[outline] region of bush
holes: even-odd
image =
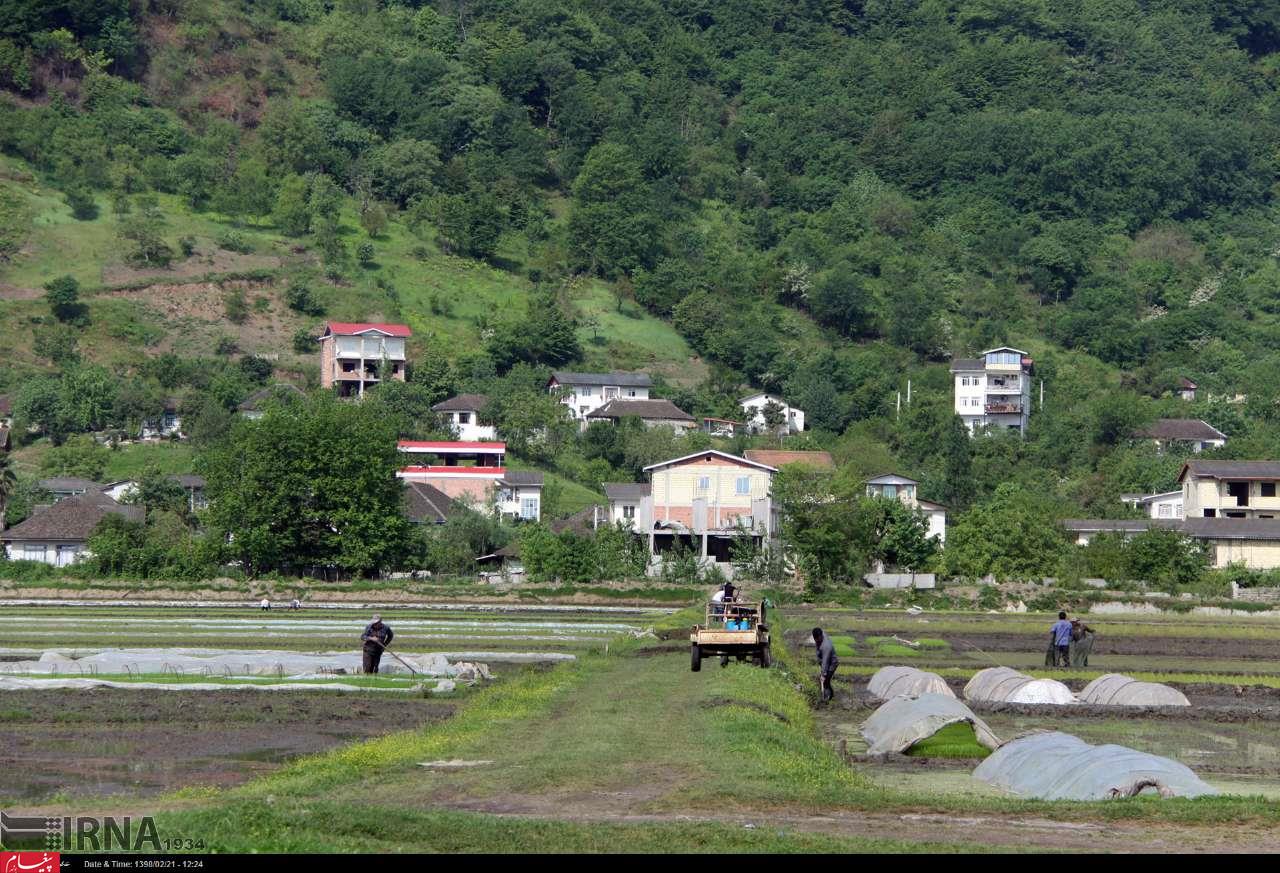
[[[242,324],[248,319],[248,306],[243,289],[233,289],[224,296],[224,312],[227,319],[235,324]]]
[[[196,241],[192,236],[184,236],[179,239],[179,247],[184,257],[190,257],[195,253]]]
[[[219,233],[215,240],[219,248],[237,253],[248,254],[254,251],[253,245],[243,233],[229,229]]]
[[[223,336],[218,339],[215,349],[215,353],[220,356],[228,356],[236,354],[239,350],[237,340],[229,336]]]
[[[64,192],[65,199],[72,211],[73,216],[78,220],[87,221],[97,219],[99,212],[98,207],[91,190],[85,187],[73,187]]]
[[[294,352],[300,355],[307,355],[314,354],[317,349],[315,330],[305,327],[301,327],[295,332],[292,338],[292,347]]]
[[[291,309],[302,314],[317,317],[325,315],[325,307],[316,299],[308,285],[300,283],[292,283],[285,292],[285,303]]]

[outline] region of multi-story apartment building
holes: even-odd
[[[408,326],[397,324],[353,323],[328,322],[319,340],[321,344],[321,387],[336,388],[339,397],[362,397],[366,391],[383,381],[394,380],[403,382],[406,378],[406,339],[412,334]]]
[[[955,410],[971,433],[983,428],[1015,430],[1025,435],[1031,404],[1031,359],[1025,352],[1007,346],[983,351],[981,359],[954,359],[950,368],[954,378]]]
[[[647,373],[579,373],[563,371],[554,371],[548,385],[548,390],[552,392],[560,391],[561,401],[568,406],[574,419],[580,422],[584,428],[588,415],[612,400],[648,400],[652,379]]]
[[[544,478],[541,472],[511,470],[505,467],[505,442],[424,441],[400,440],[398,449],[414,462],[398,470],[397,476],[409,483],[426,483],[452,500],[461,500],[478,509],[489,509],[504,517],[529,521],[539,521]]]

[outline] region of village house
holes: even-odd
[[[404,487],[406,517],[414,523],[428,525],[444,524],[458,509],[456,502],[446,494],[428,483],[420,481],[402,480]]]
[[[363,397],[364,393],[384,381],[394,380],[404,382],[406,378],[406,339],[412,335],[408,326],[400,324],[328,322],[319,340],[321,347],[321,388],[336,390],[339,397]]]
[[[586,415],[587,422],[606,421],[616,424],[626,418],[634,417],[642,421],[646,427],[669,427],[678,434],[683,434],[694,428],[696,423],[693,417],[681,410],[668,400],[662,399],[632,400],[615,400],[609,401]]]
[[[1031,407],[1031,379],[1032,359],[1023,351],[1009,347],[1000,347],[985,351],[979,359],[954,359],[950,369],[954,379],[954,410],[971,434],[985,428],[1016,431],[1025,434]]]
[[[924,500],[919,497],[919,481],[894,474],[886,474],[866,480],[865,484],[867,496],[899,500],[905,507],[922,512],[928,521],[927,536],[936,538],[940,546],[945,543],[946,531],[946,509],[944,505]]]
[[[92,492],[101,491],[101,485],[91,480],[75,477],[51,477],[37,481],[37,487],[51,495],[55,502]]]
[[[1120,496],[1120,501],[1143,512],[1147,517],[1155,519],[1180,519],[1184,517],[1183,490],[1150,494],[1124,494]]]
[[[245,418],[251,420],[256,420],[262,418],[268,406],[273,403],[285,403],[294,400],[305,399],[305,393],[293,384],[280,381],[254,392],[237,406],[237,412]]]
[[[183,474],[166,476],[167,480],[181,487],[186,496],[188,510],[193,513],[207,507],[208,502],[205,496],[206,481],[203,476]],[[136,492],[139,484],[137,480],[128,479],[109,482],[95,487],[117,502],[125,502]]]
[[[408,482],[426,483],[452,500],[466,502],[477,508],[492,510],[503,517],[531,521],[540,520],[543,477],[542,472],[508,470],[505,466],[505,442],[419,441],[402,440],[398,443],[399,450],[418,463],[407,465],[396,474]]]
[[[1192,460],[1184,464],[1177,480],[1183,491],[1184,517],[1188,519],[1196,518],[1273,519],[1280,518],[1280,498],[1277,494],[1277,486],[1280,482],[1280,461],[1216,461]]]
[[[496,427],[489,425],[482,425],[479,420],[479,415],[488,402],[488,397],[480,394],[465,394],[452,397],[431,407],[432,411],[437,413],[450,424],[457,439],[461,441],[492,441],[497,439]]]
[[[606,373],[580,373],[564,371],[554,371],[546,387],[552,393],[560,392],[561,401],[569,407],[573,418],[585,425],[588,415],[612,400],[648,400],[653,379],[647,374],[622,372]]]
[[[133,521],[143,521],[145,507],[120,504],[100,491],[94,490],[61,500],[54,504],[37,506],[29,518],[0,534],[7,556],[11,560],[37,561],[60,567],[67,566],[88,556],[87,541],[101,520],[111,513]]]
[[[650,480],[647,487],[606,484],[610,518],[632,523],[634,532],[646,538],[652,559],[651,572],[659,572],[664,555],[676,549],[690,550],[704,565],[714,565],[731,575],[733,546],[738,537],[746,537],[757,546],[776,540],[779,529],[778,515],[770,491],[775,468],[716,450],[706,450],[643,468]]]
[[[1179,380],[1179,386],[1177,392],[1181,399],[1188,402],[1194,402],[1196,398],[1196,393],[1198,387],[1196,383],[1184,377]]]
[[[145,419],[142,423],[138,435],[140,439],[145,441],[162,439],[168,437],[181,437],[182,421],[177,400],[173,398],[165,398],[162,411],[157,417]]]
[[[765,412],[766,408],[776,409],[781,421],[777,431],[781,435],[792,434],[805,431],[805,411],[791,405],[783,398],[767,393],[756,393],[743,398],[738,402],[743,410],[746,424],[750,433],[762,433],[770,429]]]
[[[1227,441],[1227,436],[1202,420],[1194,419],[1160,419],[1133,432],[1134,439],[1153,441],[1158,453],[1162,453],[1171,446],[1185,445],[1194,453],[1224,446]]]
[[[0,428],[11,429],[13,424],[12,407],[12,402],[9,395],[0,395]]]
[[[1074,543],[1083,546],[1100,534],[1117,534],[1127,538],[1154,528],[1162,528],[1176,531],[1203,543],[1207,549],[1211,566],[1222,569],[1236,563],[1252,570],[1268,570],[1280,568],[1280,521],[1263,518],[1240,519],[1217,517],[1189,517],[1185,519],[1093,520],[1067,519],[1061,525]]]

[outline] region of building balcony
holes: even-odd
[[[1021,414],[1023,410],[1022,404],[1018,403],[990,402],[985,404],[985,414]]]

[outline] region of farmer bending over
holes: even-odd
[[[1072,624],[1067,619],[1066,613],[1063,611],[1058,613],[1058,620],[1050,627],[1051,643],[1055,649],[1055,666],[1069,666],[1069,648],[1071,640]]]
[[[834,693],[831,682],[839,663],[830,638],[826,637],[821,629],[815,627],[812,632],[812,636],[815,643],[817,661],[820,667],[820,674],[819,678],[822,702],[827,702],[833,699]]]
[[[394,635],[390,627],[383,623],[379,614],[373,614],[371,622],[364,631],[361,637],[363,644],[363,669],[366,674],[377,674],[379,670],[379,664],[382,652],[390,643]]]

